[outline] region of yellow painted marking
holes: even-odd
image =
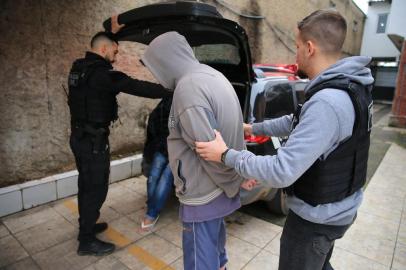
[[[143,263],[150,268],[154,270],[159,270],[163,269],[170,270],[174,270],[173,268],[169,266],[164,262],[153,256],[148,252],[140,247],[135,245],[133,245],[129,247],[129,253],[136,257],[139,260]]]
[[[105,232],[106,236],[116,245],[120,247],[123,247],[128,245],[132,242],[123,235],[111,227],[109,226],[107,230]]]
[[[161,260],[157,258],[151,254],[147,251],[136,245],[133,245],[128,248],[128,252],[131,254],[151,269],[156,270],[162,269],[169,270],[174,270],[174,269]],[[117,246],[122,247],[129,245],[131,241],[113,228],[109,226],[107,230],[104,232],[109,239]],[[72,200],[64,201],[64,206],[68,208],[73,213],[78,213],[78,207],[76,203]]]
[[[78,207],[76,203],[72,200],[68,200],[63,203],[65,207],[66,207],[74,214],[78,214]]]

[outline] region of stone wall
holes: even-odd
[[[359,8],[350,0],[291,0],[287,1],[283,0],[209,0],[204,2],[212,3],[217,5],[220,12],[227,18],[237,21],[246,29],[249,36],[250,43],[253,61],[255,63],[294,63],[296,46],[295,43],[295,31],[297,23],[310,13],[318,9],[333,8],[337,9],[347,20],[348,28],[346,40],[343,47],[343,52],[346,56],[359,54],[361,46],[362,36],[365,16]],[[245,16],[240,15],[261,15],[266,19],[256,19]]]
[[[69,132],[69,113],[62,85],[66,85],[66,77],[73,60],[82,56],[88,48],[91,36],[96,32],[102,30],[102,22],[113,14],[120,13],[136,7],[162,1],[142,0],[137,1],[127,0],[108,1],[104,0],[1,0],[0,5],[0,84],[2,96],[0,102],[0,187],[42,177],[54,173],[74,168],[73,158],[68,144]],[[243,13],[265,15],[270,25],[263,20],[256,20],[240,17],[216,1],[201,1],[216,4],[223,15],[227,18],[239,21],[246,29],[249,35],[254,62],[263,63],[294,63],[294,31],[296,22],[315,9],[328,7],[332,3],[336,3],[338,9],[346,15],[350,22],[355,19],[359,21],[358,32],[350,32],[344,49],[349,54],[358,54],[362,35],[363,21],[361,12],[355,9],[350,0],[311,0],[307,1],[295,0],[286,1],[280,0],[225,0],[220,3],[226,3],[236,11]],[[119,94],[119,120],[114,124],[110,138],[113,154],[127,155],[142,149],[145,136],[145,119],[157,101],[134,97],[124,94]],[[147,80],[153,80],[151,74],[139,65],[138,59],[145,48],[138,44],[121,43],[116,68],[124,71],[135,77]]]
[[[6,185],[42,177],[52,173],[74,168],[72,155],[68,143],[70,128],[66,95],[61,86],[66,85],[67,77],[71,64],[76,58],[81,57],[88,48],[91,36],[96,32],[102,30],[102,22],[112,14],[120,13],[141,5],[157,2],[149,1],[59,0],[1,0],[0,5],[0,82],[2,95],[0,105],[0,186]],[[145,120],[156,101],[119,94],[119,113],[121,124],[118,120],[112,129],[111,146],[113,153],[117,154],[121,153],[126,154],[142,149],[144,141]],[[139,67],[138,55],[142,54],[143,48],[134,44],[122,44],[115,67],[139,78],[152,79],[151,75]]]

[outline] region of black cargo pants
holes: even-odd
[[[333,251],[335,240],[343,237],[344,234],[351,225],[339,226],[326,225],[313,223],[303,219],[292,211],[289,211],[283,230],[281,238],[280,249],[279,270],[334,270],[329,261]]]
[[[77,168],[79,173],[78,182],[78,198],[79,220],[79,241],[88,241],[94,238],[93,228],[100,215],[100,209],[106,198],[108,190],[110,166],[110,153],[108,137],[109,133],[108,129],[105,129],[106,132],[101,132],[97,134],[91,134],[85,131],[81,128],[72,127],[72,131],[70,139],[70,145],[75,158]]]

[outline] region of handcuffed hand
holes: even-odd
[[[241,189],[242,188],[248,191],[252,190],[255,186],[259,184],[257,181],[258,180],[252,179],[247,179],[249,180],[244,180],[241,185]]]
[[[252,125],[250,124],[243,123],[244,135],[246,137],[253,135],[252,132]]]

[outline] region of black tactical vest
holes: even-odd
[[[292,185],[286,189],[287,193],[291,195],[293,194],[307,203],[314,206],[321,204],[333,203],[344,199],[359,190],[365,184],[366,178],[368,156],[370,141],[370,133],[372,125],[372,99],[370,88],[345,78],[341,79],[336,78],[319,84],[312,87],[306,94],[306,101],[310,99],[314,94],[323,89],[330,88],[344,90],[349,94],[355,110],[355,119],[352,136],[343,142],[332,152],[328,156],[325,160],[319,159]],[[301,107],[298,107],[293,119],[293,129],[298,124]]]
[[[69,87],[68,103],[71,115],[72,123],[77,123],[101,126],[108,126],[110,122],[117,119],[117,104],[116,95],[108,89],[95,88],[90,87],[88,83],[89,78],[96,69],[105,70],[107,73],[111,67],[101,59],[85,59],[79,59],[74,62],[69,75],[68,85]]]

